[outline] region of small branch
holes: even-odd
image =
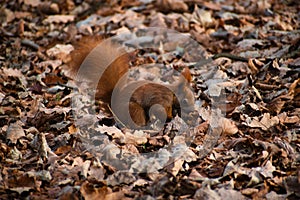
[[[238,56],[228,53],[221,53],[217,54],[216,53],[213,57],[212,55],[212,59],[215,60],[218,58],[223,57],[228,58],[232,60],[237,61],[248,62],[249,59],[244,57]]]
[[[21,42],[22,45],[30,47],[36,50],[39,50],[40,46],[39,48],[39,45],[32,41],[27,39],[23,39]]]
[[[203,59],[193,65],[196,67],[199,67],[207,64],[212,62],[212,61],[222,57],[228,58],[235,61],[248,62],[249,59],[244,57],[238,56],[228,53],[218,53],[220,54],[216,54],[206,59]]]

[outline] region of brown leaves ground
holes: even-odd
[[[299,61],[299,17],[300,7],[298,1],[204,1],[179,1],[175,0],[159,1],[106,1],[92,2],[64,0],[50,3],[37,0],[7,1],[1,4],[0,80],[0,199],[22,199],[28,197],[35,199],[222,199],[300,199],[299,108],[300,102]],[[93,105],[81,96],[83,101],[75,103],[82,111],[75,125],[71,100],[76,94],[72,92],[77,86],[62,72],[63,64],[68,61],[68,54],[73,48],[72,42],[84,35],[134,33],[137,29],[150,26],[164,27],[188,34],[204,47],[196,51],[183,52],[179,49],[170,53],[173,43],[161,44],[161,49],[153,52],[145,51],[138,62],[164,64],[175,69],[190,66],[194,77],[195,96],[200,103],[196,109],[199,113],[198,126],[180,135],[176,134],[182,125],[179,117],[167,124],[163,131],[155,132],[137,131],[116,128],[114,120],[100,113],[90,113],[88,109]],[[157,160],[139,160],[134,156],[155,151],[159,152]],[[193,58],[204,52],[206,57],[213,55],[216,60],[212,63]],[[226,115],[219,118],[221,126],[213,126],[219,109]],[[139,42],[154,41],[158,38],[140,37]],[[140,169],[151,170],[156,173],[133,173]],[[189,146],[183,146],[187,139],[191,141]],[[217,108],[212,108],[215,102],[219,103]],[[126,41],[133,46],[135,41]],[[197,63],[188,63],[189,58]],[[97,147],[106,150],[98,152]],[[125,172],[118,169],[129,169]],[[171,79],[166,75],[165,80]]]

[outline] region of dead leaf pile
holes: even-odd
[[[0,199],[288,199],[300,199],[300,193],[300,3],[295,0],[284,1],[274,0],[219,1],[199,0],[156,0],[84,1],[62,0],[57,1],[24,0],[20,1],[3,1],[0,6],[0,164]],[[74,42],[86,35],[118,36],[116,41],[130,49],[139,50],[133,64],[148,67],[137,67],[132,73],[133,78],[159,81],[163,83],[170,83],[175,80],[174,71],[188,66],[192,72],[196,114],[188,120],[177,117],[164,125],[154,125],[153,130],[132,130],[124,128],[115,119],[104,114],[99,108],[99,102],[90,101],[88,90],[80,89],[66,72],[65,65],[70,59],[70,52],[75,48]]]

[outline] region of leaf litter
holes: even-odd
[[[300,90],[299,65],[300,49],[299,14],[300,6],[297,1],[214,1],[186,1],[168,0],[146,1],[136,0],[126,1],[86,2],[65,0],[61,3],[28,0],[24,1],[4,1],[0,8],[3,14],[0,18],[1,23],[0,64],[0,162],[0,199],[42,198],[49,199],[300,199],[300,193],[300,131],[299,110]],[[195,127],[186,129],[179,116],[166,124],[162,130],[156,131],[141,130],[135,131],[120,127],[113,119],[96,109],[97,113],[92,113],[90,108],[96,107],[94,102],[89,102],[84,90],[73,93],[77,88],[64,69],[75,40],[85,35],[111,35],[123,33],[127,47],[159,42],[162,36],[144,36],[136,30],[151,26],[173,29],[196,40],[202,46],[198,50],[174,48],[180,39],[169,35],[172,40],[161,43],[157,51],[144,50],[136,63],[166,65],[164,81],[174,79],[168,75],[168,70],[189,66],[194,78],[193,83],[197,111]],[[139,69],[140,76],[150,79],[154,77]],[[74,110],[79,113],[80,118],[74,122]],[[126,34],[134,34],[135,38],[126,38]],[[72,101],[77,94],[79,101]]]

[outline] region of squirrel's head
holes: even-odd
[[[194,106],[195,102],[194,94],[190,86],[191,80],[192,82],[192,77],[189,69],[187,68],[185,68],[181,73],[181,75],[176,85],[176,94],[175,107],[174,111],[177,112],[178,112],[179,115],[184,118],[188,116],[193,112],[195,111],[195,110]]]

